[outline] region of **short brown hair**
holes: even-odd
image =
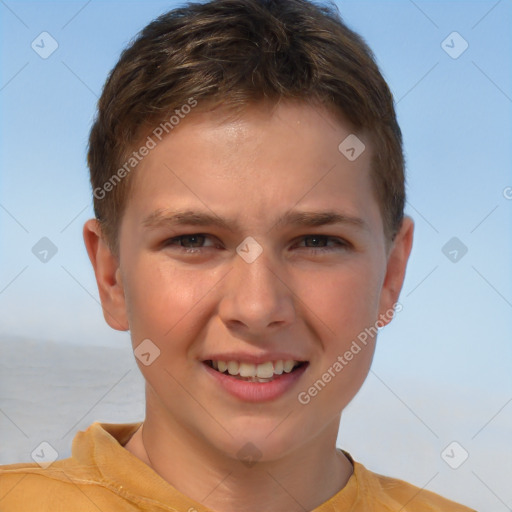
[[[134,147],[149,131],[148,127],[160,124],[170,131],[172,114],[185,105],[216,105],[239,110],[252,103],[264,100],[292,99],[321,105],[334,114],[340,114],[350,121],[355,129],[365,129],[371,136],[373,147],[372,176],[375,195],[380,207],[386,236],[392,240],[402,223],[405,198],[405,182],[401,132],[397,121],[391,92],[379,70],[371,51],[362,38],[343,23],[335,6],[320,5],[306,0],[212,0],[206,3],[190,3],[167,13],[148,24],[124,51],[107,79],[98,106],[98,113],[90,133],[88,156],[95,214],[112,249],[117,253],[119,224],[126,205],[129,188],[127,158]]]

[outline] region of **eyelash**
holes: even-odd
[[[310,238],[320,239],[324,241],[334,241],[337,246],[325,247],[303,247],[309,252],[317,254],[320,253],[328,253],[340,249],[346,249],[350,248],[350,244],[346,241],[340,238],[318,234],[311,235],[305,235],[301,237],[301,241]],[[163,242],[163,247],[177,246],[179,250],[188,254],[196,254],[200,252],[204,249],[213,246],[203,247],[197,247],[191,248],[178,245],[184,239],[196,237],[213,238],[209,235],[200,233],[190,234],[182,235],[168,239]]]

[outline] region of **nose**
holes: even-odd
[[[237,255],[234,260],[233,267],[227,276],[221,291],[222,297],[218,310],[220,318],[227,328],[249,337],[260,337],[292,324],[295,319],[294,295],[286,278],[284,267],[268,256],[268,251],[264,251],[255,261],[249,263]]]

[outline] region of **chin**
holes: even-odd
[[[226,434],[223,439],[214,441],[215,446],[234,459],[237,459],[250,465],[250,461],[255,462],[271,462],[285,457],[307,442],[308,437],[304,424],[297,425],[288,420],[285,414],[278,418],[246,418],[235,425],[225,425],[226,429],[233,437]]]

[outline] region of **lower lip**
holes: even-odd
[[[292,388],[304,373],[308,366],[308,362],[290,373],[284,373],[276,377],[271,382],[250,382],[238,379],[232,376],[218,372],[205,363],[201,364],[211,376],[229,393],[235,397],[246,402],[262,402],[274,400],[283,395]]]

